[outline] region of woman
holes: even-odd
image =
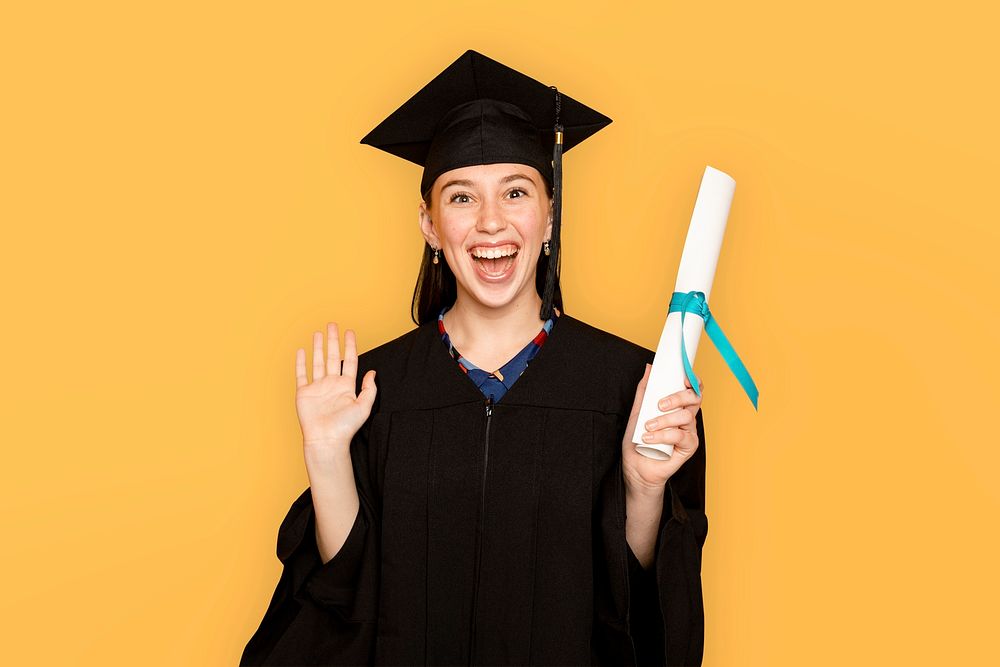
[[[354,331],[347,329],[342,361],[337,323],[328,324],[326,354],[322,332],[313,336],[312,383],[307,379],[305,350],[296,351],[297,403],[310,486],[293,504],[278,532],[278,556],[285,568],[263,620],[245,650],[241,664],[700,664],[704,639],[700,565],[707,524],[704,509],[705,449],[700,396],[689,388],[660,400],[660,410],[674,410],[644,425],[646,442],[674,443],[676,453],[666,462],[644,457],[630,443],[654,352],[579,321],[563,311],[558,275],[562,153],[611,122],[572,99],[473,51],[468,51],[362,140],[424,166],[419,219],[426,246],[412,305],[418,328],[358,356]]]

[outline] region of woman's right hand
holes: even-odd
[[[361,391],[355,396],[356,378],[358,362],[355,333],[349,328],[345,333],[345,353],[341,370],[340,342],[338,326],[334,321],[327,325],[327,355],[323,351],[323,333],[315,331],[313,341],[313,380],[309,384],[306,374],[306,351],[300,347],[296,354],[296,405],[307,461],[323,461],[332,457],[349,456],[351,440],[368,418],[371,412],[376,394],[375,371],[370,369],[363,379]]]

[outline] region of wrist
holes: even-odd
[[[349,445],[337,445],[331,446],[327,444],[305,442],[303,450],[306,467],[310,475],[336,470],[345,466],[351,467],[351,457]]]
[[[666,481],[658,485],[651,485],[640,480],[633,480],[626,475],[625,478],[626,496],[641,501],[662,501],[666,493]]]

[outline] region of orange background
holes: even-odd
[[[706,665],[996,664],[1000,487],[997,483],[998,218],[995,197],[1000,151],[995,11],[990,3],[844,2],[828,5],[766,0],[759,2],[614,4],[362,3],[364,10],[333,2],[10,3],[0,12],[2,289],[2,474],[5,659],[6,664],[233,665],[260,620],[281,570],[274,553],[277,525],[306,482],[294,404],[294,355],[328,319],[356,329],[363,350],[410,330],[409,305],[422,246],[417,225],[419,168],[357,143],[364,134],[466,49],[473,48],[560,89],[614,118],[613,124],[566,156],[563,272],[567,312],[648,347],[655,348],[702,171],[707,163],[734,176],[737,188],[712,296],[712,310],[761,389],[758,414],[705,337],[695,367],[704,380],[710,529],[705,551]]]

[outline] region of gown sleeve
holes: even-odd
[[[283,566],[281,575],[262,621],[244,649],[240,665],[369,665],[372,660],[378,604],[378,509],[371,471],[375,469],[373,449],[368,447],[375,410],[352,441],[351,455],[359,499],[359,510],[345,543],[330,561],[322,563],[315,537],[315,517],[310,488],[306,489],[293,503],[278,530],[277,556]]]
[[[643,569],[631,548],[627,546],[630,630],[635,648],[637,665],[657,665],[678,666],[701,665],[704,645],[704,612],[701,579],[702,549],[707,536],[708,525],[705,506],[706,449],[702,409],[696,415],[696,428],[700,443],[695,455],[668,480],[654,553],[654,561],[649,570]]]

